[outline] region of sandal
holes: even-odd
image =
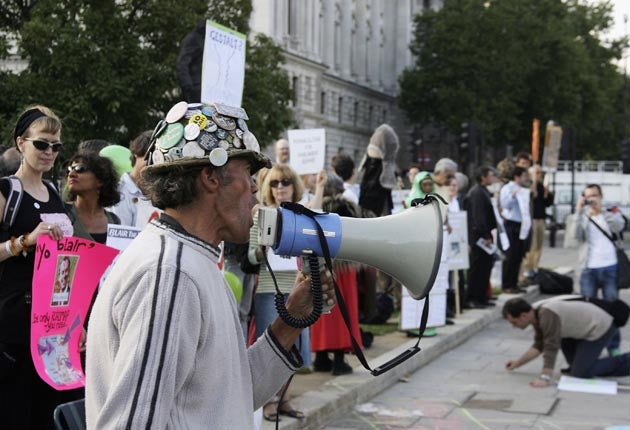
[[[277,413],[293,418],[299,419],[300,420],[305,418],[304,413],[298,410],[293,409],[288,400],[283,400],[281,404],[277,408]]]
[[[271,400],[264,405],[263,410],[263,416],[265,420],[272,422],[281,421],[281,420],[278,416],[278,400]]]

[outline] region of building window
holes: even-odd
[[[292,36],[296,36],[297,24],[297,9],[296,11],[297,6],[294,0],[287,0],[287,33]]]
[[[326,95],[325,91],[322,91],[320,94],[320,112],[323,116],[325,114],[326,110]]]
[[[431,0],[423,0],[423,10],[426,10],[424,11],[431,9]]]
[[[357,101],[354,102],[353,111],[353,122],[354,126],[357,126],[359,113],[359,102]]]
[[[297,107],[298,101],[298,96],[299,78],[295,75],[292,79],[293,100],[293,105]]]
[[[339,97],[338,100],[338,122],[341,123],[342,123],[343,117],[343,97]]]
[[[370,105],[368,111],[368,127],[371,129],[373,126],[373,107],[374,106]]]
[[[386,123],[387,121],[387,113],[388,115],[387,109],[383,109],[382,113],[383,123]]]

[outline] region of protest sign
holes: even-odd
[[[202,70],[201,101],[208,104],[215,103],[220,103],[236,107],[241,107],[245,70],[246,36],[212,21],[207,19],[204,47]]]
[[[448,262],[449,270],[461,270],[469,268],[468,243],[467,218],[467,211],[460,211],[462,212],[448,213],[448,221],[452,230],[448,236],[449,246]]]
[[[106,245],[121,251],[127,248],[127,247],[136,236],[140,233],[141,229],[136,227],[119,225],[115,224],[108,224],[107,229],[107,236]]]
[[[288,136],[290,151],[290,166],[299,174],[316,174],[324,168],[326,143],[325,138],[325,129],[306,129],[304,130],[288,130]]]
[[[117,250],[95,242],[75,237],[66,237],[59,241],[55,241],[46,235],[40,235],[36,247],[32,294],[31,329],[31,353],[35,367],[39,375],[44,381],[57,390],[67,390],[84,386],[85,377],[80,363],[79,342],[88,309],[101,276],[118,252]]]

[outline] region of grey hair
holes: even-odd
[[[434,169],[434,173],[442,173],[445,171],[449,170],[455,172],[458,170],[458,166],[456,162],[449,158],[442,158],[436,163]]]
[[[458,191],[461,192],[467,189],[469,185],[469,181],[468,177],[464,174],[460,172],[456,172],[455,174],[456,182],[457,180]]]
[[[187,166],[175,165],[167,170],[155,171],[144,169],[142,173],[143,192],[149,197],[153,205],[159,209],[183,207],[193,202],[199,194],[199,190],[197,184],[197,179],[204,168],[208,167],[210,172],[215,171],[220,181],[225,184],[230,181],[226,175],[223,167],[203,166]]]

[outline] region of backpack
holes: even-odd
[[[16,176],[10,176],[1,178],[2,181],[9,181],[9,192],[6,201],[0,229],[0,242],[4,242],[10,238],[9,231],[16,219],[22,199],[24,190],[21,180]],[[44,184],[57,195],[60,200],[62,200],[60,194],[54,186],[53,183],[47,180],[43,180]],[[5,265],[0,263],[0,278],[1,276]]]
[[[570,294],[573,292],[573,279],[569,276],[558,273],[557,272],[539,268],[538,272],[535,279],[539,286],[540,293],[553,295]]]
[[[614,326],[621,327],[625,326],[630,316],[630,306],[622,300],[616,299],[612,301],[597,298],[581,297],[573,300],[580,300],[591,303],[601,308],[613,317]]]

